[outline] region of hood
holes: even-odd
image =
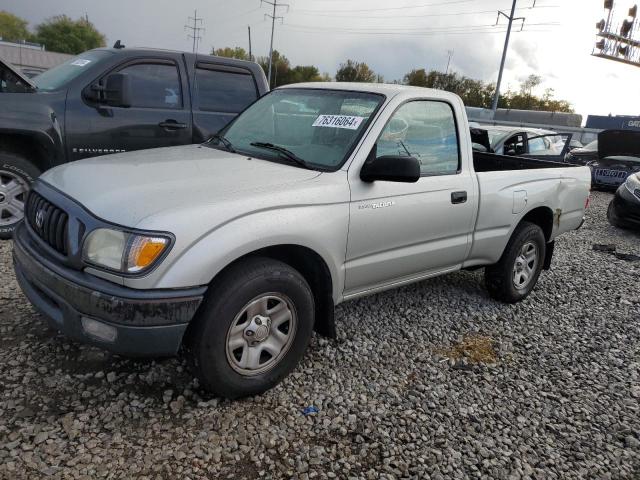
[[[231,153],[199,145],[184,146],[153,149],[93,158],[62,165],[44,173],[40,178],[77,201],[94,214],[105,220],[129,227],[137,227],[143,219],[166,211],[205,207],[259,195],[282,191],[293,185],[317,177],[320,172]]]
[[[23,83],[31,90],[35,91],[37,88],[33,82],[27,77],[18,70],[17,68],[7,61],[3,60],[0,56],[0,69],[8,71],[19,79],[19,81]]]
[[[598,154],[599,158],[615,156],[640,157],[640,131],[620,130],[606,130],[599,133],[598,138]]]
[[[600,159],[595,163],[599,166],[615,169],[625,170],[632,171],[636,171],[640,170],[640,156],[638,157],[623,156],[617,155],[619,156],[611,156],[604,158]]]

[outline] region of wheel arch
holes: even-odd
[[[269,258],[283,262],[295,269],[303,276],[310,286],[314,296],[315,308],[315,321],[314,330],[321,335],[331,338],[336,338],[336,332],[333,293],[334,281],[329,266],[322,256],[311,248],[296,244],[278,244],[256,249],[237,258],[228,264],[213,277],[211,284],[233,266],[247,258],[259,256]]]
[[[540,206],[529,211],[518,223],[515,228],[524,222],[533,223],[541,228],[545,237],[545,242],[550,242],[552,237],[554,216],[553,212],[550,207]]]
[[[0,131],[0,151],[22,156],[40,170],[40,172],[44,172],[53,166],[50,157],[47,152],[56,147],[45,140],[42,135],[31,133],[19,133]]]

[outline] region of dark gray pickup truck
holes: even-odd
[[[112,48],[88,51],[32,79],[28,79],[0,60],[0,238],[10,238],[15,227],[22,219],[26,194],[32,181],[47,169],[67,162],[105,154],[202,142],[222,128],[240,112],[269,89],[265,76],[259,64],[233,59],[164,50]]]

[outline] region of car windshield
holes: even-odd
[[[92,66],[109,56],[111,52],[103,50],[95,50],[85,52],[61,64],[34,77],[32,81],[40,91],[56,91],[62,87]]]
[[[321,170],[336,170],[343,164],[367,127],[373,115],[384,100],[384,96],[370,93],[324,89],[307,89],[287,88],[274,91],[263,97],[238,116],[235,121],[209,142],[211,146],[231,150],[258,158],[292,163]]]
[[[493,130],[487,129],[487,131],[489,138],[490,143],[492,147],[493,147],[500,142],[500,140],[507,136],[507,135],[512,132],[506,132],[502,130]]]
[[[598,141],[596,140],[594,140],[582,148],[582,150],[594,151],[598,151]]]

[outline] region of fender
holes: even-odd
[[[210,283],[212,279],[226,267],[241,257],[265,248],[283,245],[296,245],[310,249],[320,256],[327,266],[332,277],[333,299],[336,304],[341,301],[344,287],[344,259],[348,232],[349,210],[348,201],[344,203],[283,207],[250,213],[212,230],[188,246],[176,245],[179,255],[169,255],[159,270],[160,277],[154,282],[154,288],[177,288],[181,285],[204,285]],[[278,225],[287,225],[286,230],[273,227],[276,216]]]
[[[43,171],[66,161],[64,145],[64,118],[66,91],[48,94],[32,93],[4,93],[0,98],[0,145],[4,144],[20,146],[25,145],[29,150],[38,149],[38,165]]]

